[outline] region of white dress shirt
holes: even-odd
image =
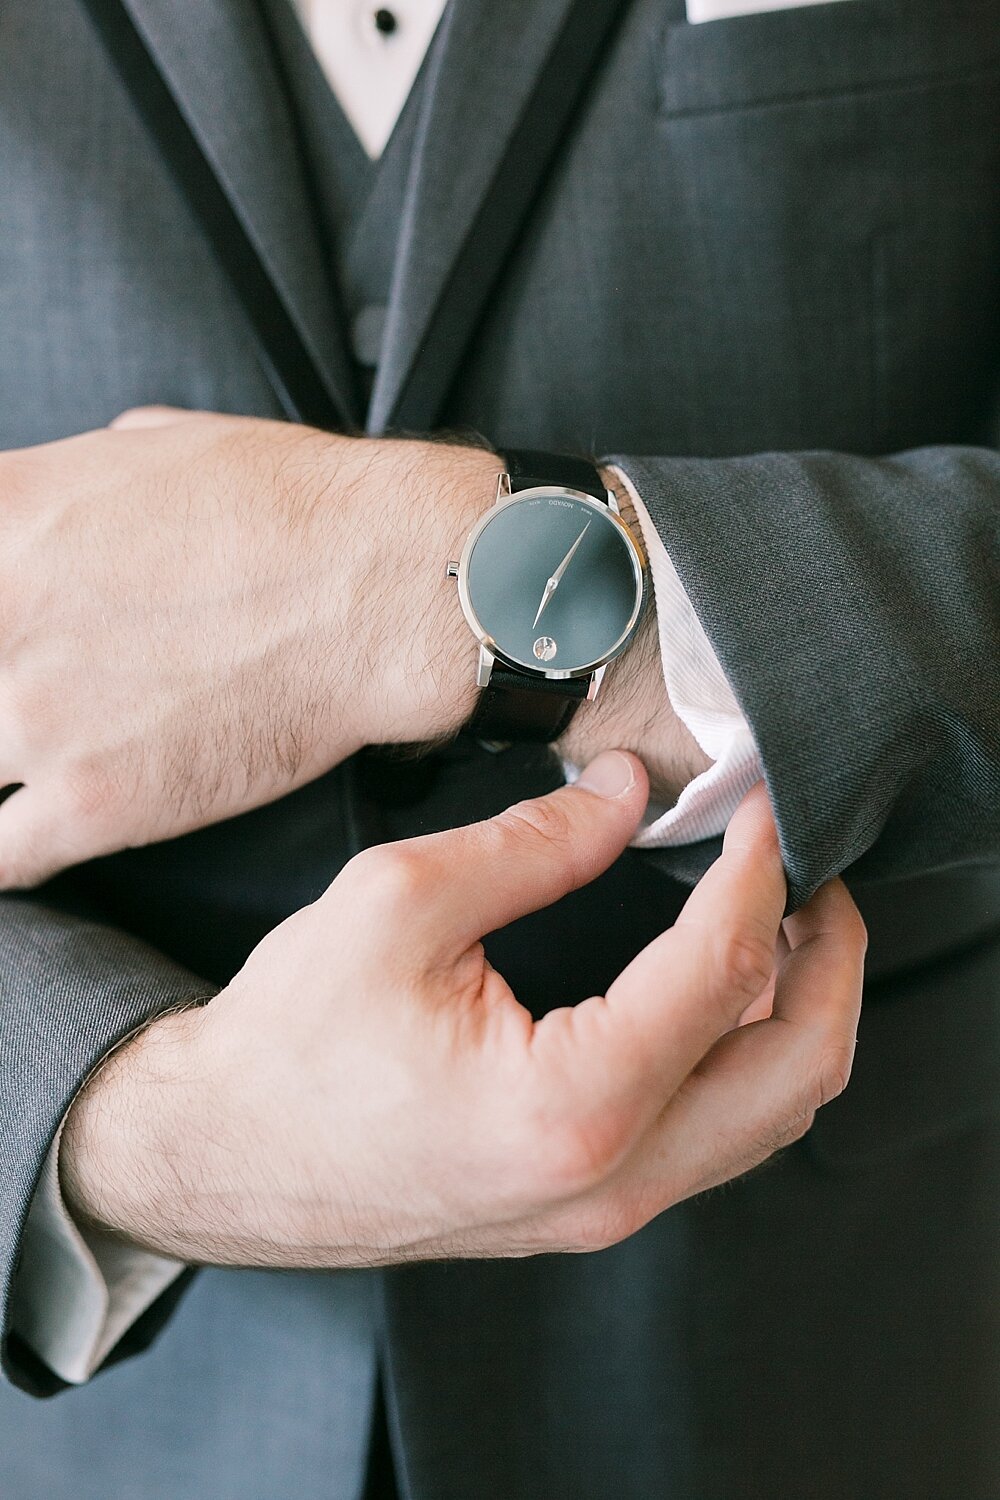
[[[93,1374],[119,1339],[184,1268],[178,1263],[119,1245],[101,1236],[82,1233],[67,1211],[60,1192],[58,1172],[59,1127],[26,1223],[21,1264],[13,1291],[12,1325],[54,1372],[69,1383],[83,1383]],[[635,844],[649,848],[694,842],[721,833],[744,793],[762,776],[760,758],[746,722],[660,538],[626,473],[620,475],[633,500],[649,557],[666,687],[674,709],[714,765],[690,783],[673,808],[650,808]],[[376,160],[389,140],[447,0],[394,0],[380,8],[359,0],[294,0],[329,82],[368,155]],[[809,3],[801,0],[688,0],[690,19],[708,19],[742,10]]]
[[[810,6],[818,4],[834,3],[834,0],[686,0],[686,17],[689,22],[696,23],[729,18],[749,14]]]

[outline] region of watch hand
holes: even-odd
[[[550,577],[546,583],[541,600],[532,625],[532,630],[536,627],[541,616],[554,591],[557,586],[558,582],[554,577]]]
[[[558,586],[569,564],[580,545],[591,523],[589,520],[552,576],[552,582],[554,586]]]
[[[545,608],[559,584],[592,522],[588,521],[551,577],[547,580],[541,601],[531,629],[536,627]]]

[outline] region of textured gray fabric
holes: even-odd
[[[37,1402],[7,1386],[0,1401],[0,1485],[8,1500],[222,1500],[279,1500],[296,1495],[352,1500],[360,1493],[374,1377],[374,1345],[370,1279],[353,1272],[329,1276],[215,1270],[199,1273],[151,1355],[120,1365],[56,1403]]]
[[[1000,453],[938,447],[881,460],[817,453],[709,461],[622,460],[661,530],[671,538],[671,556],[739,696],[765,762],[793,897],[801,902],[823,881],[851,865],[858,880],[919,874],[961,863],[996,860],[1000,825]],[[820,671],[824,712],[814,712]],[[765,580],[776,580],[771,598],[758,591]]]
[[[33,1500],[355,1494],[377,1342],[382,1348],[397,1455],[411,1500],[478,1495],[577,1500],[906,1494],[908,1500],[1000,1494],[996,1075],[1000,1046],[1000,847],[996,393],[1000,357],[1000,20],[977,0],[856,0],[688,28],[680,0],[636,0],[468,350],[453,350],[454,378],[438,426],[475,428],[497,442],[618,454],[641,488],[761,742],[797,894],[850,863],[876,957],[853,1083],[800,1146],[736,1186],[675,1210],[626,1245],[604,1255],[327,1278],[199,1275],[151,1351],[54,1402],[31,1406],[9,1386],[0,1391],[0,1491]],[[77,11],[76,0],[9,0],[0,11],[0,444],[33,442],[104,422],[145,399],[276,414],[239,312]],[[0,1241],[8,1283],[25,1206],[61,1110],[93,1060],[140,1016],[230,975],[259,936],[332,879],[352,844],[337,772],[279,804],[174,843],[97,862],[26,903],[5,902],[0,930]],[[402,227],[381,363],[366,424],[381,431],[419,354],[452,263],[569,0],[455,0],[428,68],[404,200],[384,207],[386,233]],[[132,0],[133,8],[343,405],[361,423],[343,321],[280,84],[250,0]],[[670,920],[711,848],[623,859],[594,887],[490,939],[489,953],[536,1012],[602,987],[638,944]],[[556,780],[536,751],[489,758],[459,746],[421,767],[364,763],[374,837],[402,834],[477,817]],[[6,1346],[7,1372],[37,1392],[54,1386],[23,1348]],[[149,1340],[172,1309],[165,1303],[128,1348]],[[97,927],[55,913],[86,910]]]
[[[0,952],[0,1122],[0,1322],[6,1328],[7,1302],[23,1225],[41,1164],[58,1123],[84,1078],[112,1044],[160,1009],[214,993],[212,987],[124,934],[48,910],[32,902],[3,901]]]

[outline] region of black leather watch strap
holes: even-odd
[[[551,679],[520,672],[496,664],[468,728],[480,741],[550,743],[559,737],[568,726],[579,704],[586,698],[591,678]],[[581,491],[605,502],[608,495],[596,467],[585,459],[530,450],[505,450],[501,456],[511,480],[511,493],[542,486]]]
[[[577,707],[585,699],[590,683],[590,677],[558,681],[544,678],[533,678],[496,664],[488,685],[482,691],[477,708],[468,726],[469,730],[477,739],[492,742],[549,743],[557,739],[567,728]]]
[[[547,485],[581,491],[601,500],[607,500],[607,490],[596,467],[586,459],[565,455],[556,455],[534,450],[507,450],[501,454],[511,480],[512,493],[516,493],[524,489]]]

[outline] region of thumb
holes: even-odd
[[[636,831],[648,798],[648,780],[641,762],[628,752],[602,752],[584,771],[576,783],[547,795],[512,806],[494,818],[459,829],[414,840],[409,847],[420,863],[427,861],[421,887],[428,897],[421,903],[418,920],[435,946],[461,951],[490,932],[550,904],[604,872],[622,852]]]

